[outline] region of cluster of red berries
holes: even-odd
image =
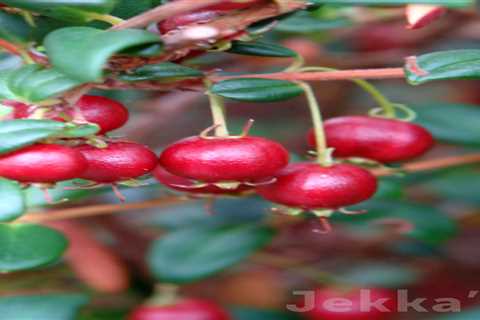
[[[147,147],[133,142],[115,141],[103,137],[105,144],[100,147],[94,146],[81,139],[72,141],[63,139],[47,144],[36,144],[7,154],[0,157],[0,176],[27,184],[35,183],[44,184],[53,184],[60,181],[78,178],[89,180],[97,184],[110,183],[115,183],[136,178],[147,174],[153,170],[157,163],[157,156]],[[97,124],[100,129],[98,134],[103,135],[115,129],[122,127],[128,120],[128,111],[123,105],[111,99],[103,97],[84,95],[74,107],[57,106],[43,110],[42,117],[58,121],[71,121],[75,123],[90,123]],[[11,101],[5,101],[4,104],[14,108],[11,117],[15,119],[20,119],[32,117],[39,111],[37,107]]]
[[[325,166],[311,162],[293,163],[288,165],[289,159],[288,151],[278,143],[264,138],[244,135],[245,136],[217,137],[196,136],[184,139],[169,146],[160,154],[159,165],[154,172],[156,179],[173,189],[193,193],[216,194],[240,194],[254,189],[263,197],[273,202],[302,211],[312,211],[320,214],[321,210],[333,210],[358,203],[368,199],[375,193],[377,186],[376,178],[368,171],[356,165],[341,163]],[[364,116],[351,116],[332,119],[325,123],[328,146],[334,149],[334,155],[340,158],[360,157],[384,163],[403,161],[419,156],[432,147],[434,141],[431,134],[425,129],[415,124],[399,120]],[[308,139],[311,146],[315,146],[313,133],[309,133]]]

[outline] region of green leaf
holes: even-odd
[[[102,71],[108,60],[112,55],[118,52],[133,47],[153,43],[160,43],[161,41],[158,35],[144,30],[131,29],[119,30],[103,30],[87,27],[70,27],[57,30],[51,33],[45,38],[44,45],[51,62],[55,68],[70,77],[79,81],[86,82],[91,82],[100,80],[102,76]]]
[[[113,10],[112,15],[125,19],[130,18],[137,15],[142,13],[153,7],[154,5],[151,0],[117,0],[117,4]]]
[[[396,288],[401,287],[406,287],[415,283],[419,279],[419,274],[413,269],[402,265],[373,262],[367,262],[365,263],[355,264],[354,266],[350,266],[338,273],[337,278],[343,282],[353,284],[357,286],[368,287]]]
[[[120,75],[119,79],[126,81],[134,81],[157,80],[171,79],[192,78],[196,78],[204,76],[201,71],[191,68],[183,66],[179,64],[168,62],[164,63],[154,64],[150,65],[146,65],[131,71],[131,72]]]
[[[430,81],[452,79],[475,79],[480,78],[480,50],[469,49],[467,50],[458,50],[444,51],[426,54],[416,57],[416,64],[408,60],[405,66],[405,70],[409,83],[415,85],[422,84]]]
[[[91,13],[105,14],[111,12],[115,5],[115,0],[2,0],[2,3],[14,7],[40,13],[43,15],[70,22],[84,22],[92,20]]]
[[[8,180],[0,178],[0,222],[10,221],[14,220],[19,217],[24,213],[26,209],[24,195],[18,183]]]
[[[223,97],[241,101],[254,102],[274,102],[289,99],[297,96],[303,93],[302,88],[296,84],[285,80],[277,80],[253,78],[241,78],[239,79],[232,79],[219,82],[212,86],[212,92]]]
[[[65,127],[65,124],[60,122],[48,120],[39,120],[24,119],[20,120],[9,120],[0,122],[0,134],[2,138],[0,141],[0,154],[7,153],[35,143],[36,142],[61,133]]]
[[[175,283],[186,283],[205,278],[233,265],[239,262],[269,242],[273,236],[273,232],[270,228],[256,225],[235,225],[233,226],[194,227],[173,232],[155,241],[150,250],[148,261],[151,270],[158,280]]]
[[[235,40],[237,41],[232,41],[230,49],[225,52],[246,55],[256,56],[273,57],[296,57],[297,53],[294,51],[285,47],[276,44],[257,41],[258,42],[247,42],[241,41]]]
[[[39,65],[27,65],[11,72],[7,79],[7,86],[11,93],[15,95],[15,99],[33,103],[41,101],[58,95],[81,84],[81,82],[72,79],[54,69],[45,69]]]
[[[449,104],[439,103],[425,106],[416,107],[415,110],[417,113],[417,122],[432,132],[436,139],[446,142],[471,146],[480,146],[480,128],[478,119],[480,119],[480,108],[474,106],[458,104]]]
[[[301,319],[299,315],[292,313],[288,313],[276,311],[265,310],[261,310],[242,308],[234,308],[232,310],[233,316],[235,320],[296,320]]]
[[[44,226],[29,224],[0,224],[0,272],[8,272],[32,269],[50,264],[58,260],[66,249],[68,244],[66,238],[60,233]]]
[[[30,33],[31,28],[25,21],[22,17],[18,15],[8,14],[4,11],[0,11],[0,38],[4,39],[11,42],[24,42],[28,40]]]
[[[429,244],[437,245],[445,242],[456,234],[457,228],[455,221],[434,207],[400,201],[378,201],[374,200],[355,207],[361,209],[366,209],[367,213],[360,215],[351,216],[345,215],[335,215],[331,218],[335,221],[350,223],[363,228],[367,228],[372,231],[372,226],[364,223],[371,221],[375,221],[385,219],[397,219],[404,220],[414,226],[411,231],[406,233],[406,235],[415,239],[420,240]]]
[[[0,298],[0,313],[3,319],[18,320],[74,320],[80,308],[88,302],[88,298],[86,296],[78,294],[44,294],[40,295],[4,296]]]
[[[389,6],[393,6],[409,4],[423,4],[440,5],[450,7],[465,7],[472,6],[475,0],[310,0],[309,2],[313,4],[325,4],[344,5],[348,6],[355,5],[368,5]]]
[[[443,315],[430,319],[433,320],[467,320],[478,319],[480,316],[480,308],[476,307],[473,308],[469,310],[462,310],[461,312],[453,314]]]
[[[71,127],[67,126],[67,128],[62,132],[60,136],[66,138],[77,138],[86,137],[94,135],[100,131],[100,127],[96,124],[82,124],[75,126]]]
[[[314,17],[311,13],[304,11],[300,11],[281,21],[275,26],[275,30],[278,31],[292,33],[316,33],[332,29],[343,28],[351,26],[353,24],[351,20],[343,17],[323,19],[318,18]]]

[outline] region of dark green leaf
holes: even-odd
[[[251,309],[243,308],[232,308],[233,319],[236,320],[296,320],[300,319],[300,316],[296,314],[276,311],[260,310]]]
[[[346,18],[341,17],[337,18],[320,19],[313,16],[308,12],[300,11],[291,16],[286,19],[282,20],[275,28],[276,31],[286,32],[293,33],[316,33],[332,29],[340,28],[344,28],[352,25],[352,21]]]
[[[405,266],[394,264],[371,262],[366,262],[368,263],[357,264],[350,266],[345,270],[340,271],[337,276],[343,282],[365,287],[380,287],[384,288],[388,287],[392,288],[405,287],[414,284],[418,279],[419,274],[413,269]]]
[[[303,93],[302,88],[296,84],[288,81],[280,80],[263,79],[255,78],[241,78],[222,81],[215,84],[212,88],[212,92],[223,97],[241,101],[256,102],[272,102],[285,100],[299,95]]]
[[[415,239],[423,241],[430,244],[441,244],[455,235],[457,228],[455,221],[444,214],[444,213],[433,207],[418,204],[399,201],[370,201],[356,207],[359,209],[366,209],[367,213],[360,215],[351,216],[343,215],[333,215],[334,221],[354,223],[358,226],[372,228],[372,226],[365,225],[365,222],[372,221],[376,221],[386,219],[399,219],[410,223],[413,227],[412,231],[406,233],[406,235]]]
[[[84,22],[92,20],[91,13],[96,13],[105,14],[110,12],[113,8],[115,4],[115,0],[1,0],[4,4],[18,8],[24,9],[66,21],[71,21]]]
[[[16,320],[74,320],[80,308],[88,302],[88,298],[86,296],[78,294],[44,294],[40,295],[4,296],[0,298],[0,313],[3,319]]]
[[[25,201],[23,193],[18,183],[8,180],[0,178],[0,222],[10,221],[15,219],[22,215],[25,211]]]
[[[26,42],[29,37],[31,28],[25,21],[22,17],[18,15],[8,14],[4,11],[0,11],[0,38],[5,39],[11,42]]]
[[[135,16],[146,11],[154,6],[151,0],[118,0],[114,10],[113,9],[112,15],[125,19]]]
[[[72,127],[68,127],[62,132],[60,136],[62,137],[69,138],[77,138],[90,136],[94,135],[100,131],[100,127],[98,125],[94,124],[82,124],[84,125],[80,125]]]
[[[67,247],[68,243],[65,237],[60,233],[49,228],[38,225],[28,224],[0,224],[0,272],[8,272],[31,269],[47,265],[56,261],[59,259]]]
[[[160,43],[161,41],[158,35],[152,33],[144,30],[133,29],[117,30],[107,30],[109,31],[86,27],[70,27],[57,30],[49,34],[46,38],[44,44],[51,62],[55,68],[70,77],[77,80],[86,82],[97,81],[102,77],[103,68],[111,56],[120,51],[133,47],[151,43]]]
[[[125,81],[134,81],[157,80],[185,78],[192,78],[204,76],[202,72],[198,70],[173,63],[169,62],[163,63],[143,66],[132,71],[128,73],[122,74],[119,78]]]
[[[478,319],[480,316],[480,308],[476,307],[469,310],[462,310],[461,312],[453,314],[443,315],[430,319],[432,320],[469,320]]]
[[[436,139],[446,142],[471,146],[480,146],[480,128],[478,119],[480,119],[480,107],[468,105],[456,104],[450,104],[439,103],[435,104],[414,108],[418,115],[416,121],[432,132]]]
[[[34,144],[36,142],[58,134],[65,128],[65,124],[60,122],[48,120],[37,120],[24,119],[20,120],[12,120],[0,122],[0,134],[2,138],[0,141],[0,154],[2,154],[16,150],[26,146]]]
[[[475,79],[480,78],[480,50],[469,49],[467,50],[460,50],[444,51],[426,54],[416,57],[416,63],[412,62],[415,60],[407,60],[405,67],[407,78],[410,83],[416,85],[435,80],[458,79]]]
[[[257,41],[256,42],[233,41],[230,49],[226,52],[244,55],[258,56],[273,57],[294,57],[298,54],[294,51],[285,47],[280,46],[276,44]]]
[[[159,280],[174,283],[185,283],[205,278],[239,262],[269,242],[274,234],[270,228],[256,225],[236,225],[234,226],[194,227],[173,232],[155,241],[150,251],[148,261],[151,271]]]

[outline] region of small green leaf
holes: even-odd
[[[133,47],[153,43],[161,43],[160,37],[153,33],[143,30],[134,29],[116,30],[103,30],[87,27],[70,27],[57,30],[51,33],[45,38],[44,45],[51,62],[55,68],[70,77],[79,81],[86,82],[91,82],[100,80],[104,66],[112,55],[118,52]]]
[[[39,120],[24,119],[20,120],[9,120],[0,122],[0,134],[2,138],[0,141],[0,154],[7,153],[35,143],[36,142],[61,133],[65,127],[65,124],[60,122],[48,120]]]
[[[185,283],[205,278],[239,262],[272,240],[273,232],[270,228],[256,225],[235,225],[233,226],[226,226],[194,227],[173,232],[155,241],[150,250],[148,261],[151,271],[159,280],[174,283]]]
[[[190,78],[195,78],[204,76],[201,71],[191,68],[183,66],[179,64],[168,62],[164,62],[166,63],[155,64],[143,66],[131,71],[131,72],[120,75],[119,79],[126,81],[135,81],[156,80]]]
[[[480,118],[480,109],[476,106],[457,104],[449,104],[440,103],[417,107],[415,109],[417,116],[416,122],[427,128],[433,134],[435,138],[441,141],[457,144],[480,147],[480,127],[478,121]]]
[[[86,22],[92,20],[90,14],[93,13],[105,14],[110,12],[115,6],[115,0],[19,0],[2,0],[2,3],[14,7],[24,9],[35,12],[58,19],[69,22]]]
[[[277,80],[253,78],[241,78],[239,79],[232,79],[219,82],[212,86],[212,92],[223,97],[241,101],[256,102],[273,102],[285,100],[295,97],[303,93],[302,88],[296,84],[285,80]]]
[[[0,272],[8,272],[32,269],[52,263],[59,259],[67,247],[68,243],[65,237],[60,233],[44,226],[29,224],[0,224]]]
[[[437,80],[456,79],[476,79],[480,78],[480,50],[469,49],[467,50],[458,50],[444,51],[426,54],[416,57],[416,60],[408,59],[405,68],[407,79],[412,85],[422,84],[426,82]]]
[[[8,180],[0,178],[0,222],[12,221],[19,217],[24,213],[26,209],[24,195],[18,183]]]
[[[4,296],[0,298],[0,313],[3,319],[18,320],[74,320],[80,308],[88,302],[88,298],[86,296],[78,294],[41,294],[37,295]]]
[[[324,18],[322,19],[314,17],[311,13],[304,11],[299,11],[291,16],[279,22],[275,27],[276,31],[292,33],[316,33],[328,30],[348,27],[352,25],[352,21],[348,19],[343,17],[333,18]]]
[[[67,127],[60,135],[61,137],[68,138],[78,138],[90,136],[94,135],[100,131],[100,127],[96,124],[81,124],[83,125],[79,125],[71,127],[67,126]]]
[[[285,47],[280,46],[276,44],[257,41],[256,42],[232,41],[230,49],[225,52],[246,55],[256,56],[273,57],[296,57],[297,53],[294,51]]]

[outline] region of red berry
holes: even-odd
[[[328,167],[324,167],[315,163],[294,163],[277,173],[275,182],[257,187],[258,193],[266,199],[276,203],[295,208],[300,208],[305,210],[326,209],[335,209],[355,204],[366,200],[373,196],[377,188],[377,182],[375,177],[366,170],[359,167],[347,164],[339,164]]]
[[[105,133],[121,127],[128,121],[129,115],[128,111],[124,105],[114,100],[102,96],[84,95],[79,100],[76,105],[80,109],[82,117],[89,122],[94,123],[100,126],[100,130],[99,134],[103,134]]]
[[[427,130],[420,126],[412,123],[398,120],[364,116],[345,116],[331,119],[325,122],[325,129],[328,146],[334,148],[334,155],[338,157],[360,157],[374,160],[386,163],[407,160],[421,155],[430,149],[434,145],[434,140],[432,136]],[[315,143],[315,138],[312,130],[308,138],[310,146],[314,147]]]
[[[7,100],[3,101],[3,104],[14,109],[13,110],[8,116],[12,119],[22,119],[27,118],[31,115],[32,111],[32,110],[31,106],[21,102],[10,100]]]
[[[208,301],[195,299],[184,299],[173,304],[162,306],[155,306],[143,305],[136,308],[129,316],[128,320],[207,320],[229,320],[231,319],[227,313],[219,306],[214,303]]]
[[[64,180],[68,180],[80,177],[87,167],[87,162],[80,152],[65,146],[50,144],[37,144],[13,152],[0,157],[0,176],[6,178],[27,183],[52,183]]]
[[[160,164],[167,170],[176,175],[199,181],[216,183],[230,181],[243,182],[256,181],[270,177],[288,164],[289,158],[288,151],[278,143],[264,138],[250,136],[235,138],[205,138],[194,136],[182,140],[167,147],[160,156]]]
[[[98,148],[88,145],[83,145],[76,148],[87,159],[88,165],[87,170],[79,178],[102,183],[112,183],[136,178],[151,172],[155,167],[157,163],[156,155],[147,147],[139,144],[127,142],[115,142],[110,144],[105,148]]]
[[[307,313],[308,319],[313,320],[385,320],[394,318],[397,312],[397,300],[395,292],[389,290],[376,288],[370,289],[352,289],[347,291],[340,289],[317,289],[315,292],[315,306],[313,310]],[[383,305],[385,307],[384,312],[372,306],[369,308],[371,302],[386,299]]]
[[[169,172],[162,167],[161,166],[157,166],[154,171],[153,174],[158,181],[164,185],[172,189],[179,191],[198,194],[210,194],[219,195],[223,194],[228,195],[238,195],[246,191],[253,189],[253,187],[248,186],[244,185],[240,185],[233,189],[226,189],[218,187],[212,184],[207,185],[199,187],[195,187],[195,182],[190,179],[179,176],[174,175]]]

